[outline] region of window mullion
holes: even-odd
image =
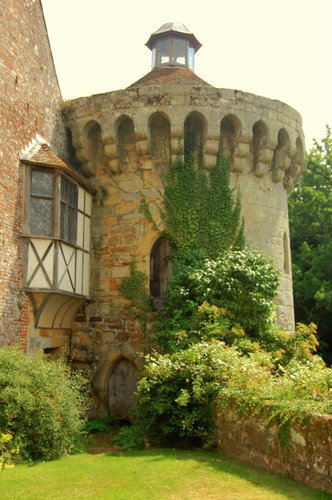
[[[60,200],[61,178],[60,173],[56,171],[54,175],[53,193],[54,199],[53,206],[54,204],[53,211],[53,229],[52,234],[56,237],[60,237]]]

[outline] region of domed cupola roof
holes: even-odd
[[[152,33],[149,39],[146,44],[147,47],[152,50],[154,44],[154,40],[160,37],[160,35],[164,35],[172,32],[181,34],[187,36],[188,40],[190,40],[191,44],[195,49],[196,53],[202,45],[197,39],[193,33],[189,31],[185,25],[179,22],[170,22],[162,25],[156,32]]]

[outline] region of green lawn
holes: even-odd
[[[5,470],[0,476],[0,500],[61,499],[82,499],[86,498],[116,500],[238,500],[331,500],[331,495],[307,488],[296,482],[277,475],[270,474],[227,458],[218,452],[161,450],[145,450],[137,452],[129,452],[125,454],[111,454],[103,453],[95,455],[84,453],[67,457],[61,460],[38,464],[33,466],[19,465],[12,469]]]

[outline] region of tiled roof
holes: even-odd
[[[133,88],[146,85],[182,85],[205,86],[212,86],[200,78],[194,73],[189,69],[176,66],[173,67],[169,66],[167,67],[155,68],[147,74],[137,81],[129,86],[128,88]]]
[[[31,147],[23,152],[19,158],[23,161],[28,161],[34,163],[43,164],[52,167],[52,166],[66,168],[72,170],[51,148],[47,143],[41,143],[37,141],[34,143],[32,143]]]
[[[22,162],[45,167],[58,169],[66,173],[80,184],[84,185],[89,191],[95,191],[92,185],[81,174],[76,171],[59,156],[41,137],[37,136],[20,155],[20,159]]]

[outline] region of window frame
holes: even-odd
[[[190,46],[189,42],[186,38],[172,33],[172,34],[162,37],[156,41],[154,49],[155,49],[155,54],[154,58],[155,60],[154,67],[167,66],[167,65],[183,67],[188,67],[189,61],[189,50]],[[179,63],[174,60],[174,39],[182,40],[185,44],[185,63],[183,64]],[[169,47],[169,51],[168,53],[169,57],[169,61],[164,63],[159,62],[159,42],[163,41],[168,39]]]
[[[78,211],[78,185],[68,177],[61,173],[60,176],[59,202],[59,233],[60,239],[72,245],[77,245],[77,233]],[[74,189],[75,195],[75,202],[74,206],[70,204],[68,198],[64,200],[62,198],[62,179],[64,179],[66,186],[66,198],[67,196],[67,186],[72,185]],[[68,226],[70,209],[73,209],[75,213],[74,222],[74,238],[72,239],[69,238],[68,230]],[[63,204],[65,207],[65,212],[64,227],[63,229],[64,233],[64,237],[62,234],[62,228],[61,224],[62,218],[62,208]]]
[[[70,245],[77,247],[77,234],[78,212],[78,190],[79,184],[64,173],[59,170],[45,167],[30,165],[26,165],[26,175],[25,188],[23,236],[42,238],[58,239]],[[74,186],[75,189],[76,207],[69,206],[75,209],[75,237],[71,242],[68,237],[67,228],[63,238],[61,235],[61,181],[62,177],[69,183]],[[30,226],[31,216],[31,198],[48,199],[52,200],[52,227],[49,235],[37,233],[33,233]],[[32,176],[34,171],[48,173],[52,175],[52,195],[32,194]],[[68,215],[68,208],[69,204],[67,202],[66,207],[66,212]],[[68,218],[67,216],[66,229],[68,222]]]

